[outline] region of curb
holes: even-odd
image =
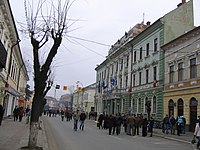
[[[175,138],[162,135],[157,134],[159,133],[155,133],[152,135],[159,137],[171,140],[184,143],[189,144],[191,144],[191,142],[179,139]]]

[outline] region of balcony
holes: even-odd
[[[7,54],[7,52],[4,46],[0,40],[0,68],[5,68],[6,64]]]

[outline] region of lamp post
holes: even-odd
[[[81,110],[83,110],[83,92],[84,94],[83,87],[83,83],[79,81],[77,81],[76,84],[77,84],[78,98],[78,107],[79,105],[79,91],[80,93],[79,87],[79,83],[81,86],[81,90],[82,94],[81,99]]]

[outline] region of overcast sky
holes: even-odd
[[[104,61],[110,47],[106,45],[112,45],[119,39],[124,35],[125,31],[127,31],[134,26],[134,25],[143,21],[143,13],[144,15],[144,22],[150,21],[152,23],[177,7],[181,0],[76,0],[70,10],[68,18],[79,19],[71,28],[76,30],[69,33],[70,36],[93,41],[101,43],[105,45],[96,44],[92,42],[88,42],[81,40],[71,38],[70,40],[64,39],[57,55],[54,62],[55,66],[54,73],[55,71],[55,79],[54,84],[65,85],[69,86],[73,84],[76,88],[76,82],[80,80],[84,87],[91,84],[96,81],[96,74],[95,70],[96,65]],[[24,4],[23,0],[10,0],[11,6],[16,23],[17,27],[19,27],[18,22],[25,22]],[[20,33],[19,34],[21,41],[21,48],[23,57],[30,62],[32,62],[32,54],[31,45],[27,43],[31,42]],[[57,90],[56,95],[57,99],[61,95],[67,93],[67,91]],[[54,96],[54,88],[46,95]],[[32,81],[32,77],[30,77],[31,82]]]

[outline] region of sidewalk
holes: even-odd
[[[167,139],[181,142],[189,144],[191,144],[191,140],[193,139],[193,132],[187,132],[184,134],[180,134],[180,136],[176,135],[171,135],[170,133],[168,134],[164,134],[162,131],[162,129],[155,129],[154,127],[153,131],[153,133],[154,131],[153,136],[157,136],[162,138],[166,138]]]
[[[25,123],[25,116],[22,121],[23,122],[15,121],[14,123],[12,116],[11,118],[7,118],[2,121],[2,125],[0,127],[0,149],[3,150],[17,150],[20,148],[28,145],[29,131],[29,127],[30,125]],[[44,129],[43,123],[41,123],[41,128],[42,128],[38,133],[37,146],[42,147],[43,147],[43,150],[49,150],[45,132]]]

